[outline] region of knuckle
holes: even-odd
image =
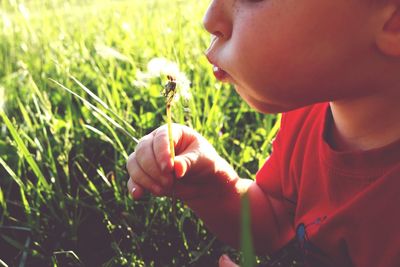
[[[146,153],[148,145],[147,147],[147,143],[142,142],[144,143],[139,143],[136,148],[135,151],[136,155],[140,156],[141,157]]]
[[[157,141],[168,139],[168,132],[166,127],[161,127],[163,128],[159,128],[154,137]]]
[[[128,171],[130,178],[133,182],[135,182],[140,179],[141,175],[141,172],[139,168],[138,169],[138,164],[135,162],[129,166]]]
[[[151,154],[149,153],[144,149],[143,149],[142,153],[139,153],[137,159],[136,157],[137,162],[141,168],[142,168],[147,171],[149,171],[149,168],[151,168],[151,165],[148,163],[151,163]]]
[[[136,151],[145,145],[149,140],[150,138],[151,140],[151,136],[150,135],[147,135],[143,136],[143,137],[139,139],[138,144],[136,146],[135,151]]]
[[[143,140],[142,142],[141,138],[136,146],[134,151],[137,152],[143,145]]]
[[[138,173],[134,173],[133,175],[130,175],[130,180],[134,183],[136,183],[138,181],[138,177],[140,177],[136,174]]]
[[[130,154],[127,160],[126,167],[126,168],[128,171],[131,165],[132,165],[135,160],[135,153],[131,153],[133,154]]]

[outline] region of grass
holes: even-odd
[[[276,117],[262,115],[254,112],[242,102],[230,86],[217,83],[203,54],[209,43],[209,37],[202,27],[201,18],[209,1],[154,0],[108,1],[34,1],[18,2],[7,0],[0,3],[0,88],[4,93],[4,106],[0,111],[0,261],[13,266],[62,266],[66,264],[92,266],[214,266],[222,252],[239,257],[235,251],[216,240],[190,210],[179,202],[176,219],[171,213],[171,202],[167,199],[148,196],[139,201],[131,200],[126,188],[127,174],[125,167],[127,157],[134,149],[137,139],[165,122],[165,101],[160,92],[162,82],[158,79],[144,80],[138,73],[146,71],[147,64],[153,57],[164,57],[177,63],[191,82],[191,99],[181,101],[173,111],[173,121],[187,124],[203,134],[243,177],[253,178],[256,171],[268,155],[271,141],[276,131]]]

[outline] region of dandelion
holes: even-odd
[[[172,106],[175,101],[180,97],[184,97],[186,99],[190,98],[190,94],[189,90],[190,86],[190,82],[184,73],[180,71],[177,64],[164,58],[154,58],[150,60],[147,66],[147,73],[139,72],[137,76],[141,76],[143,78],[160,78],[167,77],[168,81],[165,85],[162,92],[165,98],[166,108],[166,116],[168,131],[169,144],[170,150],[170,155],[173,162],[175,157],[174,143],[172,133]],[[172,192],[172,214],[176,219],[176,208],[175,185],[173,185]]]
[[[172,135],[172,105],[180,98],[187,100],[191,97],[190,90],[190,82],[184,73],[180,71],[177,63],[168,60],[168,59],[158,57],[150,60],[147,65],[147,71],[138,70],[136,74],[136,80],[132,83],[136,86],[141,87],[146,87],[150,79],[157,78],[163,80],[167,76],[168,82],[164,85],[162,93],[165,98],[166,108],[166,119],[168,130],[168,134],[171,160],[174,161],[175,155],[174,143]],[[176,219],[176,208],[175,185],[172,186],[172,214]]]
[[[177,64],[164,58],[153,58],[148,62],[147,66],[148,74],[153,77],[157,77],[169,75],[176,78],[179,73],[179,68]]]
[[[179,88],[177,95],[176,93],[177,98],[183,98],[184,100],[188,100],[191,98],[190,87],[191,83],[186,76],[181,71],[175,78],[177,84]]]
[[[170,75],[167,75],[168,81],[164,87],[163,94],[165,98],[166,102],[166,109],[167,121],[168,133],[170,152],[170,156],[173,162],[174,162],[175,157],[175,153],[174,144],[172,133],[172,121],[171,108],[172,102],[176,93],[176,83],[175,78]],[[172,209],[174,216],[176,215],[175,208],[176,204],[175,193],[174,194],[175,189],[173,187],[172,202]]]
[[[178,64],[167,59],[158,57],[150,60],[147,65],[147,72],[143,72],[139,70],[136,75],[137,81],[135,81],[135,85],[142,85],[147,84],[146,81],[153,78],[167,77],[169,76],[173,77],[177,88],[178,88],[177,92],[174,95],[173,102],[177,101],[180,98],[187,100],[191,98],[190,87],[191,83],[184,73],[180,71]]]
[[[171,158],[174,162],[175,153],[174,148],[174,143],[172,135],[172,120],[171,109],[172,101],[176,93],[176,83],[175,78],[169,75],[166,77],[168,78],[168,82],[167,83],[164,87],[163,94],[166,99],[166,108],[167,122],[168,128],[169,142],[171,154]]]

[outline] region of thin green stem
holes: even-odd
[[[172,132],[172,103],[174,96],[176,92],[176,84],[175,80],[172,76],[168,76],[168,83],[164,86],[164,90],[163,93],[166,99],[166,109],[167,121],[168,131],[169,141],[170,151],[170,155],[172,162],[174,162],[175,156],[174,142]],[[175,178],[173,183],[172,190],[172,212],[174,217],[176,218],[176,207],[175,186]]]
[[[171,105],[169,104],[168,103],[166,109],[167,115],[168,135],[169,136],[170,156],[172,160],[173,163],[175,158],[175,154],[174,143],[172,133],[172,126],[171,109]],[[176,218],[176,205],[175,186],[175,178],[173,182],[172,193],[172,213],[174,218]]]

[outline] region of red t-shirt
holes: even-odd
[[[286,113],[282,116],[281,128],[273,144],[273,153],[256,175],[256,182],[264,192],[282,201],[293,218],[293,228],[297,234],[291,244],[296,243],[307,266],[331,266],[342,267],[346,266],[369,267],[400,267],[400,140],[382,148],[365,151],[338,152],[332,149],[326,141],[325,132],[332,124],[332,116],[328,102],[310,106]],[[285,252],[277,252],[279,258],[288,251],[287,247]],[[375,124],[372,120],[371,127]]]

